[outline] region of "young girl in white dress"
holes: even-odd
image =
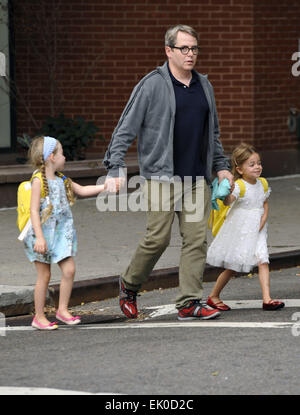
[[[207,263],[214,266],[225,268],[218,278],[207,300],[209,306],[219,310],[226,311],[231,309],[220,300],[220,293],[235,272],[250,272],[254,266],[258,266],[258,272],[262,293],[264,310],[276,310],[285,306],[283,302],[272,300],[270,294],[269,259],[267,244],[267,232],[268,198],[270,194],[270,188],[265,192],[262,182],[258,179],[262,172],[261,158],[252,146],[242,143],[233,151],[232,160],[233,172],[235,180],[242,179],[245,185],[245,194],[240,198],[240,188],[237,182],[232,193],[225,198],[224,202],[227,206],[233,204],[229,211],[224,223],[210,246],[207,255]]]
[[[74,194],[84,197],[97,195],[104,190],[104,185],[95,185],[81,186],[57,172],[64,168],[65,160],[61,143],[53,137],[42,136],[35,139],[32,143],[30,150],[30,157],[33,167],[39,171],[38,176],[32,179],[30,215],[32,223],[24,239],[25,252],[29,260],[35,264],[37,275],[34,298],[35,302],[35,315],[32,322],[33,327],[42,330],[53,330],[58,328],[57,324],[49,321],[44,312],[47,290],[51,275],[51,263],[57,263],[61,269],[62,275],[60,287],[59,301],[56,318],[65,324],[72,325],[80,323],[80,316],[72,316],[68,310],[68,306],[73,284],[75,269],[74,257],[77,251],[77,238],[70,206],[75,202]]]

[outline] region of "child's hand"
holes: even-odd
[[[267,221],[268,215],[268,201],[267,199],[264,203],[264,212],[261,217],[259,232],[262,230],[265,225]]]
[[[105,182],[104,187],[108,192],[114,193],[118,192],[125,182],[125,178],[121,177],[116,178],[108,177]]]
[[[264,228],[265,224],[266,224],[267,218],[264,214],[261,218],[259,232]]]
[[[234,189],[235,186],[234,181],[234,177],[230,171],[225,170],[221,170],[217,172],[218,180],[219,184],[223,179],[227,178],[229,181],[231,187],[230,192],[232,193]]]
[[[47,244],[44,238],[37,238],[34,247],[34,251],[41,254],[45,254],[47,250],[48,249]]]

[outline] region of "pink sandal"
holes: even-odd
[[[50,323],[46,325],[44,325],[38,322],[38,320],[34,317],[32,322],[31,325],[34,328],[41,330],[54,330],[58,328],[58,324],[57,326],[56,322]]]
[[[81,321],[80,317],[78,316],[73,317],[69,318],[65,318],[57,312],[56,314],[56,318],[62,322],[68,325],[76,325],[80,323]]]

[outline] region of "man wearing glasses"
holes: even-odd
[[[108,170],[106,182],[107,190],[113,190],[120,175],[119,169],[125,166],[124,159],[126,151],[137,135],[138,138],[138,156],[141,176],[145,178],[144,195],[148,203],[147,220],[147,229],[127,269],[120,278],[120,306],[123,313],[129,318],[136,318],[138,314],[136,298],[138,291],[146,280],[158,260],[170,242],[172,224],[176,213],[178,217],[182,242],[182,247],[179,268],[179,284],[180,292],[176,300],[179,320],[202,319],[216,318],[220,313],[201,302],[203,274],[206,261],[206,241],[207,225],[211,204],[210,186],[212,170],[216,172],[220,181],[227,176],[233,188],[233,178],[230,172],[229,161],[225,156],[219,138],[219,127],[213,89],[207,78],[194,70],[199,52],[198,35],[192,27],[184,25],[178,25],[165,32],[165,50],[168,60],[163,66],[158,67],[147,75],[136,85],[115,129],[103,162]],[[181,192],[181,209],[176,210],[176,199],[179,177],[181,189],[185,180],[190,179],[190,193],[196,202],[196,210],[202,214],[192,221],[188,219],[187,195]],[[167,194],[168,208],[164,209],[164,203],[155,199],[156,194]],[[202,194],[197,199],[197,191]]]

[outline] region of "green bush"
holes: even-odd
[[[47,117],[42,127],[37,134],[51,136],[57,139],[61,142],[66,160],[81,160],[85,159],[85,151],[87,148],[96,138],[103,139],[101,135],[96,136],[100,129],[92,122],[88,122],[81,117],[67,118],[63,113],[56,117]]]

